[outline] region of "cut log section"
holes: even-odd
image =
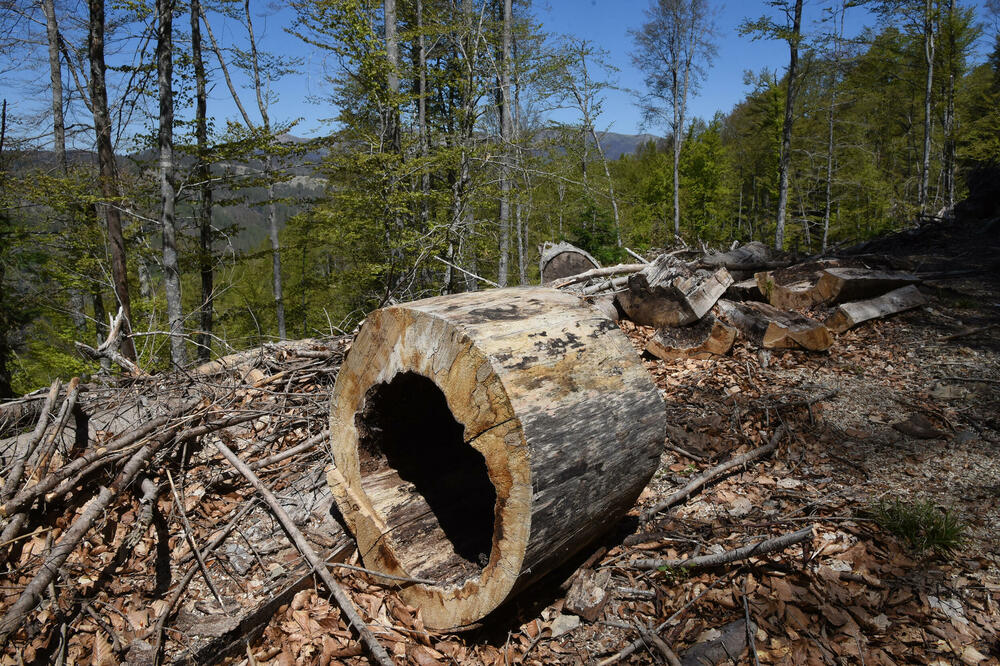
[[[765,244],[758,241],[754,241],[724,253],[711,253],[702,258],[700,262],[703,266],[714,268],[725,268],[731,271],[752,271],[770,268],[772,260],[771,251]]]
[[[840,265],[839,260],[824,260],[820,261],[804,263],[777,270],[758,272],[755,277],[760,293],[764,295],[764,300],[774,307],[784,309],[803,309],[811,307],[828,299],[828,295],[817,289],[823,271]]]
[[[921,306],[926,304],[926,299],[915,286],[911,285],[893,291],[873,299],[842,304],[826,321],[826,326],[835,332],[842,333],[865,321],[884,317]]]
[[[734,280],[724,267],[712,273],[703,270],[693,271],[690,266],[670,255],[662,255],[641,271],[630,277],[628,281],[628,290],[617,294],[616,299],[623,312],[635,323],[659,328],[686,326],[702,318],[714,305]]]
[[[739,302],[748,301],[763,301],[764,297],[759,288],[755,278],[753,278],[733,283],[728,287],[724,295],[726,299]]]
[[[405,586],[400,593],[405,602],[420,607],[428,628],[454,629],[474,623],[608,529],[629,510],[657,467],[666,427],[663,401],[627,338],[611,321],[576,297],[547,288],[495,290],[438,297],[379,310],[368,317],[338,375],[331,406],[331,445],[335,465],[327,472],[332,494],[357,542],[366,567],[392,575],[438,582]]]
[[[719,300],[720,311],[753,342],[767,349],[800,348],[812,351],[824,351],[833,344],[833,338],[828,328],[823,324],[800,314],[780,310],[768,304],[755,302],[739,303]]]
[[[722,322],[712,315],[708,315],[694,325],[685,327],[660,329],[647,343],[645,350],[663,360],[673,360],[689,358],[703,359],[726,354],[732,348],[736,335],[736,329]]]
[[[566,242],[561,242],[556,244],[545,243],[542,248],[539,267],[540,267],[541,284],[547,284],[560,279],[586,272],[595,268],[600,268],[600,264],[589,253]]]
[[[838,303],[876,297],[907,286],[915,284],[920,281],[918,277],[909,273],[901,272],[877,271],[859,268],[840,267],[827,269],[822,273],[816,287],[817,295],[824,302]]]

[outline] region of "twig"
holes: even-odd
[[[35,465],[31,477],[37,475],[39,479],[44,478],[47,473],[50,459],[58,447],[58,442],[74,410],[79,393],[80,378],[74,376],[67,387],[67,396],[61,408],[52,433],[47,437],[47,441],[44,445],[39,447]]]
[[[653,559],[642,559],[631,562],[630,566],[637,569],[680,568],[688,571],[707,568],[742,560],[783,550],[792,545],[812,539],[814,527],[810,526],[798,531],[721,553],[677,560]]]
[[[430,585],[438,585],[438,581],[392,575],[362,567],[343,563],[326,563],[330,566],[366,573],[378,577],[396,581]]]
[[[439,256],[435,256],[434,258],[443,263],[469,276],[479,280],[494,287],[498,287],[501,286],[497,283],[482,277],[445,260]]]
[[[294,544],[316,573],[323,581],[341,609],[348,622],[358,633],[374,660],[383,666],[393,666],[393,662],[385,650],[365,624],[348,596],[333,578],[322,559],[318,556],[272,493],[264,485],[252,470],[222,442],[215,440],[214,444],[223,456],[244,476],[263,498]]]
[[[668,443],[666,447],[683,456],[696,461],[704,463],[707,459],[705,457],[691,452],[673,443]]]
[[[124,308],[120,306],[116,315],[112,318],[108,336],[96,349],[78,341],[74,341],[75,347],[88,356],[96,360],[105,358],[117,364],[133,376],[139,377],[147,374],[136,364],[120,353],[117,349],[124,319]]]
[[[744,577],[742,585],[742,599],[744,608],[746,633],[746,641],[752,655],[755,666],[760,666],[756,646],[754,624],[751,619],[746,592],[746,577]]]
[[[660,624],[653,630],[656,634],[662,631],[719,584],[735,575],[736,571],[734,571],[718,579],[708,586],[699,594]],[[599,662],[597,666],[608,666],[626,658],[644,645],[644,639],[641,637],[627,646],[622,650],[614,655]]]
[[[182,500],[178,492],[169,469],[166,469],[166,474],[171,490],[182,524],[188,544],[195,556],[199,568],[205,580],[207,585],[224,613],[229,616],[229,612],[224,602],[220,593],[213,580],[201,555],[193,536],[193,531],[184,509]]]
[[[609,267],[592,269],[576,275],[568,277],[552,284],[551,287],[557,289],[587,281],[593,278],[625,273],[635,273],[640,271],[648,264],[621,264]]]
[[[647,628],[637,627],[641,638],[645,641],[652,644],[661,654],[667,661],[670,666],[681,666],[680,660],[671,648],[660,638],[658,634],[651,629]]]
[[[649,261],[640,255],[629,248],[628,247],[624,247],[625,252],[642,263],[649,264]]]
[[[325,430],[309,438],[296,446],[274,455],[259,460],[249,465],[250,469],[260,469],[294,456],[300,453],[314,448],[328,438],[330,432]]]
[[[990,378],[976,377],[946,376],[938,378],[941,380],[946,381],[982,382],[983,383],[1000,384],[1000,380]]]
[[[784,432],[784,427],[779,427],[772,437],[770,443],[732,459],[713,468],[689,482],[685,487],[674,493],[665,500],[655,505],[642,514],[641,520],[644,522],[649,520],[658,513],[685,500],[708,483],[726,474],[733,469],[765,456],[776,450],[779,441]]]

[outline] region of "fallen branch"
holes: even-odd
[[[114,497],[134,480],[154,452],[169,441],[169,436],[159,440],[148,443],[132,456],[110,486],[102,486],[97,496],[93,499],[65,532],[58,542],[50,551],[45,561],[29,584],[24,589],[16,602],[9,607],[6,613],[0,620],[0,644],[6,644],[10,636],[23,622],[27,614],[37,605],[49,584],[53,581],[60,568],[86,535],[96,520],[104,514]]]
[[[552,288],[559,289],[575,284],[588,281],[593,278],[619,274],[634,273],[641,271],[647,264],[620,264],[615,266],[593,269],[568,277],[552,284]]]
[[[251,469],[222,442],[217,441],[213,443],[229,463],[245,477],[265,501],[298,550],[324,583],[338,604],[349,624],[356,631],[374,659],[383,666],[393,666],[394,662],[363,621],[353,603],[348,596],[332,577],[324,562],[316,553],[277,500]]]
[[[4,501],[8,500],[14,493],[20,482],[28,458],[41,439],[48,425],[50,413],[60,388],[60,382],[57,378],[52,384],[44,402],[38,422],[27,443],[24,451],[15,453],[13,466],[4,484],[2,494],[0,494]]]
[[[184,529],[185,537],[192,552],[195,556],[198,566],[207,585],[224,613],[228,616],[229,612],[217,587],[207,568],[194,539],[193,531],[183,506],[183,502],[170,473],[169,468],[166,473],[174,501]]]
[[[658,513],[685,500],[708,483],[726,474],[733,469],[765,456],[776,450],[779,441],[784,432],[784,427],[779,427],[772,437],[770,443],[734,458],[711,469],[689,482],[686,486],[655,505],[643,513],[641,519],[644,522],[649,520]]]
[[[482,277],[464,269],[452,263],[447,261],[439,256],[435,256],[434,258],[443,263],[471,277],[481,281],[494,287],[498,287],[501,286],[497,283]]]
[[[134,377],[138,377],[148,375],[139,366],[127,358],[118,351],[119,340],[124,319],[124,312],[122,307],[120,306],[117,314],[112,318],[108,338],[96,348],[96,349],[78,341],[74,342],[76,348],[94,360],[107,359],[117,364]]]
[[[675,560],[657,559],[642,559],[631,562],[630,566],[639,569],[683,569],[687,571],[709,568],[753,557],[783,550],[792,545],[811,539],[813,535],[813,527],[810,525],[802,530],[745,546],[734,550],[691,558]]]

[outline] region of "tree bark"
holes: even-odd
[[[136,362],[136,354],[131,335],[131,310],[124,239],[119,209],[112,203],[117,196],[117,171],[111,139],[111,123],[109,115],[105,75],[106,67],[104,51],[104,39],[105,23],[104,0],[88,0],[89,13],[88,30],[88,56],[91,73],[89,91],[94,121],[98,158],[101,193],[104,201],[98,208],[103,210],[107,225],[111,254],[113,287],[118,301],[124,312],[125,322],[121,342],[121,352],[129,361]]]
[[[501,151],[499,221],[500,229],[498,275],[497,283],[503,288],[507,285],[509,266],[510,244],[510,201],[511,197],[510,168],[512,131],[511,98],[510,90],[511,82],[512,36],[512,0],[503,0],[502,54],[501,59],[500,84]]]
[[[790,51],[790,57],[787,75],[787,82],[779,171],[779,198],[776,222],[775,241],[775,249],[781,251],[784,246],[785,229],[788,198],[790,161],[791,155],[791,141],[794,118],[794,105],[797,92],[796,83],[799,41],[801,37],[801,21],[803,0],[796,0],[794,8],[792,31],[788,39]]]
[[[416,0],[416,14],[418,38],[418,119],[419,147],[421,156],[425,163],[421,169],[421,229],[426,229],[429,219],[429,212],[431,185],[429,165],[426,164],[430,151],[430,138],[427,125],[426,103],[427,89],[427,54],[423,23],[423,0]]]
[[[156,0],[157,24],[157,63],[159,106],[159,130],[158,134],[161,201],[162,251],[167,314],[170,334],[171,361],[178,367],[182,368],[187,364],[181,297],[180,273],[177,254],[176,203],[176,194],[174,180],[173,130],[172,47],[172,18],[174,6],[173,0]]]
[[[928,196],[931,144],[933,81],[934,60],[935,50],[932,0],[925,0],[923,23],[924,33],[924,50],[926,69],[924,105],[924,135],[922,161],[918,195],[920,214],[926,213]]]
[[[207,85],[200,27],[201,0],[191,0],[190,11],[192,54],[196,85],[195,129],[198,165],[196,172],[199,181],[196,217],[199,229],[199,266],[201,281],[201,300],[197,357],[200,362],[208,361],[211,355],[214,301],[213,243],[212,222],[213,189],[211,182],[211,170],[208,159],[207,116]]]
[[[42,7],[45,15],[50,76],[52,95],[53,129],[53,141],[54,149],[61,171],[65,174],[68,169],[65,144],[65,126],[63,110],[63,96],[59,47],[59,37],[54,5],[54,0],[42,0]]]

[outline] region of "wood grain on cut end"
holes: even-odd
[[[331,406],[331,441],[334,463],[328,475],[336,502],[356,538],[366,566],[390,574],[437,581],[436,585],[412,584],[400,591],[406,601],[421,608],[428,627],[456,628],[478,621],[523,587],[589,543],[624,515],[655,470],[665,431],[663,403],[630,344],[614,324],[574,296],[538,288],[495,290],[428,299],[377,311],[368,318],[340,371]]]

